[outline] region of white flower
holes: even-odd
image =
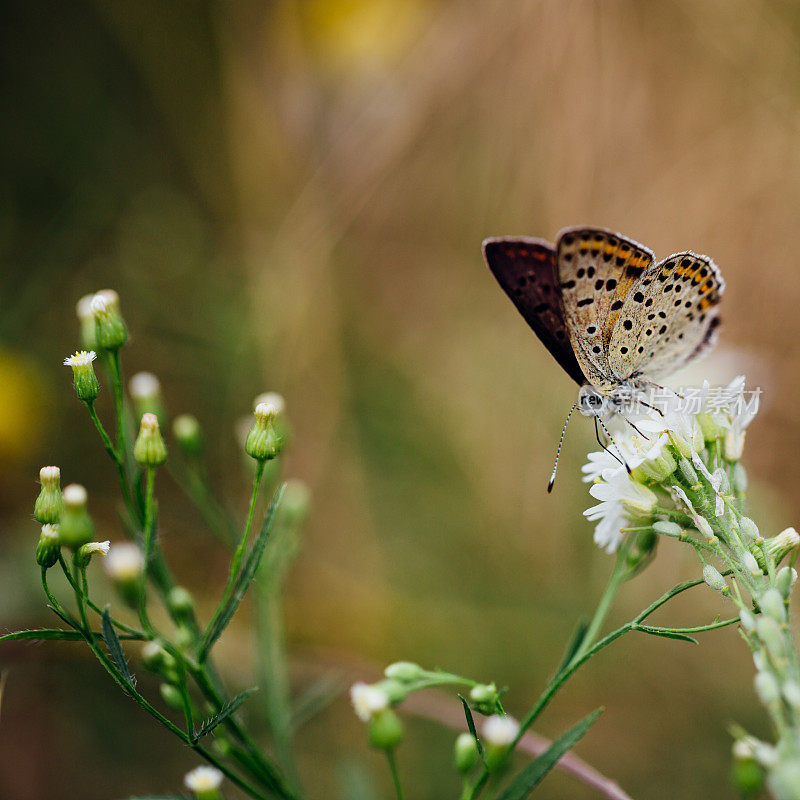
[[[60,479],[60,468],[56,466],[46,466],[41,468],[39,474],[41,485],[53,485],[58,486]]]
[[[488,745],[499,747],[507,747],[513,742],[519,731],[519,723],[514,719],[508,716],[492,715],[485,720],[482,729],[483,737]]]
[[[584,511],[584,515],[591,521],[599,520],[594,533],[594,541],[608,552],[615,552],[624,537],[620,529],[626,527],[631,517],[645,516],[651,513],[657,501],[656,495],[645,486],[631,479],[623,469],[608,476],[605,481],[594,484],[590,489],[590,494],[602,502]]]
[[[223,774],[220,770],[208,765],[201,765],[187,773],[184,777],[184,785],[191,791],[197,794],[209,793],[218,790],[222,783],[223,779]]]
[[[104,569],[111,580],[123,582],[136,580],[141,576],[144,564],[143,554],[138,546],[132,543],[124,542],[112,546],[104,562]]]
[[[63,489],[62,495],[65,505],[79,508],[86,505],[88,497],[86,490],[82,485],[76,484],[71,484]]]
[[[664,396],[664,401],[661,406],[662,416],[652,412],[648,417],[636,423],[642,430],[655,433],[666,433],[670,441],[680,454],[687,458],[704,448],[704,437],[696,418],[685,406],[684,400],[675,393],[667,391]],[[693,398],[695,403],[704,401],[707,384],[704,385],[699,398]]]
[[[285,400],[282,395],[276,392],[267,392],[257,396],[254,401],[254,409],[262,403],[267,403],[275,408],[275,415],[278,416],[282,415],[285,409]]]
[[[87,366],[93,362],[96,358],[96,353],[92,350],[88,351],[83,350],[77,351],[71,356],[67,357],[64,361],[64,365],[69,366],[74,368]]]
[[[105,556],[108,554],[110,547],[110,541],[107,540],[103,542],[91,542],[83,545],[81,549],[85,555],[90,557],[93,555],[97,554]]]
[[[132,376],[128,384],[129,392],[132,398],[139,400],[149,400],[159,397],[161,389],[160,383],[157,377],[151,372],[141,371]]]
[[[365,722],[369,721],[376,713],[389,707],[389,697],[385,691],[376,686],[367,684],[363,682],[357,682],[351,688],[350,692],[351,702],[355,712],[360,719]]]

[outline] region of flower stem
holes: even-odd
[[[397,766],[394,747],[385,750],[390,770],[392,775],[395,792],[397,800],[403,800],[403,792],[398,769]]]

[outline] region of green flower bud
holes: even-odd
[[[504,764],[511,745],[519,733],[519,723],[511,717],[498,715],[493,715],[486,719],[482,729],[483,737],[486,747],[486,767],[492,773]]]
[[[390,703],[394,705],[405,699],[408,694],[408,687],[398,680],[387,678],[375,684],[375,688],[385,693],[388,698]]]
[[[76,351],[75,354],[65,359],[63,364],[72,367],[74,386],[78,399],[88,404],[93,403],[99,394],[100,388],[99,383],[94,371],[93,362],[96,358],[96,352],[92,351]]]
[[[155,414],[159,421],[160,426],[164,426],[167,420],[165,407],[158,378],[151,372],[141,371],[132,376],[128,384],[128,391],[133,403],[135,416],[140,419],[146,413]]]
[[[398,681],[404,683],[413,682],[419,680],[425,676],[425,672],[418,664],[411,662],[404,662],[396,662],[386,667],[384,674],[386,678]]]
[[[94,537],[94,527],[87,511],[87,493],[83,486],[76,484],[72,484],[64,488],[62,495],[63,501],[63,509],[60,519],[59,533],[62,544],[73,549],[77,549],[84,544],[92,541]]]
[[[756,632],[766,648],[773,662],[780,662],[785,656],[785,645],[780,625],[772,617],[762,614],[757,617],[756,624]]]
[[[159,688],[162,698],[168,706],[176,710],[182,711],[184,708],[182,695],[178,688],[171,684],[167,683],[162,683]]]
[[[654,522],[652,526],[656,533],[676,538],[680,538],[684,531],[678,524],[670,521],[660,520]]]
[[[379,749],[390,750],[399,744],[403,736],[403,728],[399,716],[391,709],[387,708],[374,714],[368,722],[368,736],[371,745]]]
[[[786,611],[784,599],[780,592],[775,588],[768,588],[761,596],[758,601],[763,613],[767,614],[780,624],[786,621]]]
[[[60,469],[55,466],[48,466],[40,469],[40,476],[41,490],[35,502],[34,515],[37,521],[43,524],[55,524],[59,522],[63,506],[60,484]]]
[[[207,765],[203,765],[194,769],[185,775],[184,780],[184,784],[193,794],[196,800],[219,800],[221,795],[219,790],[223,780],[223,773],[214,767]]]
[[[93,556],[97,554],[104,556],[109,552],[110,544],[109,540],[102,542],[90,542],[83,545],[78,548],[76,558],[79,567],[85,569],[89,564]]]
[[[739,521],[739,529],[742,536],[746,542],[754,542],[760,535],[759,530],[755,522],[748,517],[742,517]]]
[[[731,782],[743,797],[756,797],[760,795],[763,789],[765,770],[752,756],[737,755],[737,748],[734,744],[734,759],[731,770]]]
[[[181,650],[187,650],[195,643],[196,639],[194,632],[188,626],[181,624],[176,629],[174,636],[174,642]]]
[[[167,597],[167,602],[168,608],[174,619],[184,622],[192,620],[194,616],[194,607],[195,607],[193,595],[186,589],[180,586],[175,586],[170,591]]]
[[[61,543],[57,525],[50,524],[46,524],[42,526],[39,542],[36,549],[36,560],[39,566],[48,569],[58,562],[60,551]]]
[[[749,551],[745,551],[742,557],[742,561],[745,568],[753,577],[759,577],[763,575],[762,569],[753,553]]]
[[[112,290],[102,290],[92,298],[90,306],[95,322],[95,338],[99,348],[112,351],[117,350],[126,342],[128,337],[126,325],[120,311],[118,294]]]
[[[134,446],[134,456],[137,462],[143,466],[156,467],[164,464],[167,458],[167,452],[165,443],[161,435],[156,414],[146,413],[141,418],[140,430]]]
[[[713,589],[720,592],[725,593],[729,591],[729,588],[723,576],[716,568],[708,564],[703,567],[703,580]]]
[[[656,532],[651,530],[636,533],[633,537],[633,541],[626,558],[626,563],[629,570],[639,570],[644,568],[650,561],[654,555],[658,542],[658,536]]]
[[[663,447],[659,455],[655,458],[644,461],[632,470],[632,479],[642,482],[647,481],[657,483],[661,483],[674,473],[677,463],[668,448]]]
[[[755,630],[756,622],[754,615],[749,611],[745,609],[742,609],[739,615],[741,624],[745,631],[751,633]]]
[[[743,495],[747,490],[748,483],[746,469],[738,462],[733,466],[732,473],[732,486],[735,492]]]
[[[282,444],[281,438],[275,427],[276,407],[268,403],[260,403],[255,410],[255,420],[246,440],[245,447],[247,454],[258,461],[271,460],[279,454]]]
[[[76,306],[76,311],[80,325],[80,337],[83,349],[88,351],[92,350],[96,350],[98,346],[95,333],[95,320],[90,306],[95,294],[89,294],[80,298]]]
[[[458,772],[462,774],[468,774],[477,762],[479,755],[477,744],[473,736],[469,733],[460,733],[455,741],[454,748],[454,763]]]
[[[784,684],[782,693],[785,700],[795,713],[800,713],[800,684],[792,680],[789,680]]]
[[[718,414],[705,412],[698,414],[696,418],[702,431],[705,442],[712,442],[724,437],[728,429],[725,418]]]
[[[173,683],[178,680],[177,663],[174,657],[169,653],[156,641],[149,641],[143,647],[141,653],[143,664],[150,671],[165,678],[168,682]]]
[[[203,439],[200,425],[196,417],[188,414],[182,414],[175,418],[172,424],[172,429],[174,437],[184,454],[189,457],[200,455],[203,449]]]
[[[283,521],[292,528],[298,528],[304,524],[310,512],[311,504],[311,495],[307,485],[301,479],[287,480],[281,502],[280,511]]]
[[[775,586],[785,600],[789,599],[792,588],[797,578],[797,574],[795,570],[787,565],[778,570],[775,581]]]
[[[275,410],[275,428],[281,441],[283,446],[287,445],[290,433],[288,422],[285,411],[286,405],[284,397],[280,394],[276,392],[267,392],[257,396],[253,403],[254,410],[262,403],[266,403],[272,406]]]
[[[144,566],[144,559],[142,551],[136,544],[124,542],[112,546],[104,562],[105,572],[125,603],[132,608],[137,608],[139,604],[141,589],[142,574]]]
[[[756,691],[761,701],[765,706],[770,707],[780,703],[781,699],[780,687],[775,677],[770,672],[760,672],[755,675],[754,682]]]
[[[472,702],[476,704],[493,704],[497,698],[497,686],[493,683],[488,684],[478,684],[471,688],[469,693],[469,697]]]

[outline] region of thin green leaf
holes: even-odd
[[[298,729],[329,706],[342,692],[346,685],[342,677],[337,675],[329,675],[321,678],[309,686],[296,700],[291,711],[290,725],[292,730]]]
[[[134,680],[129,670],[119,638],[111,621],[107,606],[102,615],[102,631],[104,639],[110,655],[120,672],[125,682],[132,686],[134,685]]]
[[[485,761],[484,756],[484,750],[481,742],[477,734],[476,728],[471,710],[467,701],[463,696],[459,694],[459,699],[461,700],[465,715],[467,724],[469,731],[476,743],[481,759]]]
[[[497,800],[524,800],[553,768],[562,756],[574,746],[585,734],[604,709],[599,708],[579,722],[550,745],[550,747],[520,771],[507,788],[497,796]]]
[[[246,593],[256,573],[267,543],[275,516],[283,494],[285,483],[276,492],[270,505],[259,533],[236,581],[234,589],[215,625],[206,635],[198,652],[198,657],[201,663],[205,660],[210,650],[234,615]]]
[[[73,630],[53,629],[46,629],[33,629],[13,632],[0,636],[0,642],[4,641],[19,640],[83,640],[84,637],[78,632]]]
[[[569,665],[575,654],[583,643],[588,628],[588,624],[586,620],[579,620],[578,624],[569,642],[561,663],[557,671],[559,673]]]
[[[248,698],[252,694],[257,690],[256,686],[242,692],[234,697],[221,708],[219,712],[204,723],[198,731],[196,731],[193,737],[193,743],[196,744],[199,740],[210,732],[234,713]]]
[[[667,628],[662,628],[638,625],[633,629],[651,635],[660,637],[685,641],[696,644],[699,644],[696,639],[684,633]]]

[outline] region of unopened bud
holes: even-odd
[[[277,456],[281,449],[282,441],[275,426],[276,416],[276,407],[269,403],[260,403],[255,410],[255,420],[246,440],[245,449],[248,455],[259,461],[271,460]]]
[[[166,446],[160,432],[158,420],[155,414],[145,413],[142,417],[138,436],[134,445],[134,456],[137,462],[143,466],[154,467],[164,464],[167,458]]]
[[[741,624],[745,631],[749,633],[753,632],[755,630],[756,622],[755,618],[751,612],[745,609],[742,609],[739,615]]]
[[[177,662],[173,656],[169,653],[156,641],[150,641],[145,644],[141,652],[142,660],[145,667],[152,672],[166,678],[171,684],[178,680]]]
[[[795,569],[787,565],[778,570],[775,581],[775,585],[781,595],[785,600],[789,599],[793,585],[797,579],[797,573]]]
[[[767,614],[780,624],[786,621],[786,611],[784,598],[776,588],[768,588],[761,596],[758,601],[763,613]]]
[[[94,295],[90,303],[90,307],[95,323],[95,338],[98,346],[102,349],[114,351],[119,349],[127,340],[128,335],[126,326],[120,311],[118,294],[112,290],[103,290]]]
[[[98,347],[95,332],[95,321],[91,306],[94,294],[89,294],[80,298],[76,306],[76,312],[79,320],[80,328],[80,337],[82,345],[85,350],[94,350]]]
[[[781,696],[780,687],[775,677],[770,672],[759,672],[754,679],[754,683],[756,691],[762,703],[768,707],[773,706],[781,701]]]
[[[703,568],[703,579],[709,587],[717,591],[725,593],[730,590],[722,575],[714,566],[707,564]]]
[[[396,662],[386,667],[384,674],[387,678],[399,681],[405,683],[413,682],[421,679],[425,675],[425,671],[417,664],[412,662]]]
[[[767,781],[768,787],[773,796],[779,800],[795,800],[800,797],[800,763],[795,759],[780,760],[773,768],[768,770]]]
[[[371,745],[379,749],[390,750],[399,744],[403,736],[403,728],[399,717],[392,709],[388,708],[374,714],[368,722],[368,736]]]
[[[88,404],[93,403],[99,394],[100,388],[93,366],[93,362],[96,358],[96,352],[92,351],[76,351],[74,355],[68,357],[63,361],[64,365],[71,367],[73,372],[73,382],[77,397],[82,401]]]
[[[76,484],[72,484],[64,488],[62,495],[63,501],[63,509],[60,520],[59,533],[62,545],[75,549],[86,543],[91,542],[94,537],[94,527],[87,511],[87,493],[83,486]]]
[[[755,522],[750,517],[742,517],[739,521],[739,529],[742,536],[746,542],[754,542],[760,535],[759,530]]]
[[[699,481],[697,474],[691,462],[686,458],[681,458],[678,463],[678,468],[680,473],[684,480],[688,482],[691,486],[695,486]]]
[[[732,489],[739,494],[743,494],[747,491],[748,483],[746,471],[740,462],[736,462],[733,467],[732,472]]]
[[[519,723],[511,717],[498,715],[492,715],[485,720],[482,729],[483,738],[486,745],[486,766],[489,771],[495,771],[503,762],[519,732]]]
[[[477,762],[479,754],[477,744],[473,736],[469,733],[464,732],[458,735],[455,741],[454,748],[454,763],[456,768],[459,773],[464,774],[468,773],[474,766]]]
[[[172,425],[173,434],[179,446],[185,455],[190,456],[197,456],[202,452],[203,446],[203,439],[200,425],[196,417],[189,414],[182,414],[175,418]]]
[[[40,492],[35,502],[34,515],[37,521],[43,524],[47,523],[52,524],[58,523],[62,512],[62,495],[60,487],[60,469],[55,466],[42,467],[39,474],[41,485]]]
[[[659,520],[654,522],[652,527],[657,533],[672,537],[680,537],[684,530],[677,524],[673,522],[664,520]]]
[[[46,524],[42,526],[39,542],[36,549],[36,560],[39,565],[45,569],[48,569],[58,562],[60,551],[61,543],[57,525],[50,524]]]
[[[105,572],[127,605],[133,608],[137,607],[140,598],[142,574],[144,566],[144,559],[142,551],[136,544],[124,542],[112,546],[104,562]]]
[[[790,680],[783,684],[783,697],[795,713],[800,713],[800,684],[793,680]]]
[[[742,555],[742,560],[746,570],[754,577],[763,575],[762,570],[752,552],[747,551]]]
[[[763,642],[773,662],[779,662],[785,657],[786,653],[784,640],[779,623],[775,621],[772,617],[765,614],[758,615],[756,623],[756,630],[758,635]]]
[[[194,599],[191,593],[185,587],[177,586],[171,589],[167,597],[167,605],[174,619],[184,622],[187,622],[193,619],[194,611]]]
[[[279,509],[282,520],[292,528],[298,528],[304,524],[310,512],[311,506],[311,493],[306,483],[298,479],[292,479],[286,482]]]
[[[724,437],[728,428],[725,424],[725,420],[721,415],[712,413],[705,412],[698,414],[696,418],[701,429],[706,442],[712,442]]]
[[[184,780],[185,786],[194,794],[195,800],[218,800],[221,796],[219,790],[222,784],[223,778],[223,773],[214,767],[207,765],[202,765],[194,769],[185,775]]]
[[[133,404],[135,416],[140,419],[146,413],[155,414],[159,420],[160,425],[166,424],[166,412],[162,395],[160,382],[154,374],[143,370],[133,375],[128,384],[128,390]]]
[[[170,683],[162,683],[159,688],[162,698],[168,706],[176,710],[182,711],[184,708],[182,695],[179,689]]]
[[[109,540],[102,542],[90,542],[83,545],[77,550],[76,560],[78,565],[81,569],[85,569],[89,564],[94,555],[100,555],[105,556],[109,552],[110,544]]]

